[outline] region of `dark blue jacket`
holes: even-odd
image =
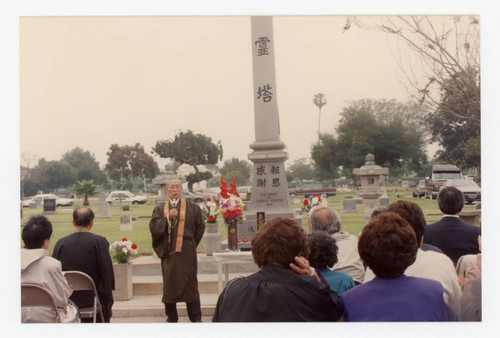
[[[450,216],[445,216],[439,221],[427,226],[424,236],[424,243],[436,246],[440,249],[456,264],[459,258],[464,255],[471,254],[479,254],[479,246],[478,242],[479,228],[461,221],[459,218]]]

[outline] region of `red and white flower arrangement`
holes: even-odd
[[[243,222],[243,215],[242,210],[244,205],[237,191],[235,182],[234,177],[231,177],[230,189],[228,189],[228,185],[221,176],[221,184],[220,189],[222,198],[220,202],[222,216],[223,216],[225,224],[228,226],[237,224]]]
[[[320,195],[319,194],[315,194],[311,196],[310,195],[309,199],[304,199],[302,208],[300,213],[302,214],[303,213],[308,212],[314,207],[320,205],[327,205],[327,203],[326,199],[322,199]]]
[[[218,200],[214,198],[207,198],[200,204],[200,208],[202,212],[202,214],[207,223],[216,223],[217,219],[217,217],[220,213],[220,204]]]
[[[125,238],[120,241],[116,241],[109,246],[109,251],[114,251],[114,255],[111,257],[119,263],[123,264],[128,263],[129,259],[131,255],[137,255],[137,244],[133,243]]]

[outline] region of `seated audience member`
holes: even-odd
[[[338,248],[333,238],[326,233],[322,232],[314,232],[309,234],[309,245],[310,249],[309,262],[311,266],[318,270],[325,280],[330,284],[330,288],[334,290],[340,296],[346,291],[354,287],[355,284],[352,278],[346,273],[342,271],[334,271],[330,270],[337,262],[337,254]]]
[[[109,244],[105,237],[94,234],[90,232],[93,225],[94,214],[92,210],[88,208],[78,208],[73,213],[73,224],[75,229],[73,233],[58,240],[54,248],[53,257],[61,261],[63,271],[67,271],[74,270],[84,272],[92,278],[96,287],[101,305],[105,323],[109,322],[112,314],[113,297],[112,290],[114,290],[114,275],[112,263],[109,251]],[[71,299],[80,307],[84,307],[93,306],[93,295],[92,291],[75,291]]]
[[[463,256],[459,260],[457,266],[457,271],[459,271],[459,281],[463,292],[460,304],[460,320],[465,321],[482,321],[482,305],[481,296],[482,292],[481,281],[481,253],[480,254]],[[481,235],[479,235],[478,240],[479,250],[481,251]]]
[[[336,321],[342,316],[343,308],[340,298],[328,285],[308,264],[309,247],[306,233],[300,225],[291,219],[283,218],[278,218],[266,223],[257,232],[252,241],[252,255],[260,270],[251,276],[234,279],[228,283],[219,297],[212,322],[275,322],[308,321]]]
[[[407,276],[426,278],[432,279],[442,283],[444,290],[444,300],[447,306],[448,320],[458,320],[461,291],[452,261],[446,255],[432,251],[424,251],[420,248],[418,248],[415,262],[406,269],[405,274]],[[419,205],[413,202],[399,200],[388,207],[387,211],[396,213],[408,222],[415,232],[417,243],[419,246],[422,242],[422,238],[425,231],[426,225],[425,217],[422,210]],[[365,276],[365,282],[372,280],[375,276],[372,270],[367,269]]]
[[[424,243],[434,245],[440,249],[456,264],[460,257],[469,254],[475,254],[479,253],[479,249],[477,241],[478,233],[478,227],[466,223],[460,220],[459,214],[464,205],[464,200],[463,193],[455,187],[450,186],[444,188],[439,192],[437,200],[439,208],[444,215],[441,220],[428,226],[424,235]]]
[[[49,256],[47,250],[49,246],[52,233],[52,225],[46,217],[42,216],[31,217],[22,230],[22,239],[26,246],[21,249],[21,283],[28,283],[37,284],[51,291],[54,296],[60,317],[63,322],[79,322],[78,309],[68,300],[73,291],[69,286],[62,272],[61,263],[57,260]],[[55,317],[54,310],[49,307],[22,307],[22,323],[34,323],[53,322]]]
[[[341,232],[341,221],[339,216],[336,211],[326,206],[318,206],[310,209],[308,220],[310,231],[314,232],[318,231],[322,231],[327,233],[334,238],[338,247],[338,261],[332,270],[337,271],[343,271],[350,275],[356,284],[362,283],[364,278],[365,268],[362,261],[359,256],[358,251],[358,237],[345,232]]]
[[[443,296],[443,286],[438,281],[422,278],[405,276],[404,272],[415,260],[418,247],[415,232],[407,222],[397,214],[390,212],[386,212],[370,220],[364,228],[359,239],[358,247],[360,256],[368,267],[374,272],[376,277],[372,280],[345,292],[342,296],[345,309],[344,314],[344,321],[447,321],[446,307]]]
[[[471,263],[476,263],[478,256],[482,255],[481,254],[481,226],[479,226],[479,234],[477,240],[478,241],[479,253],[477,254],[470,254],[462,256],[461,256],[457,262],[456,267],[456,272],[458,277],[463,276],[466,270]]]

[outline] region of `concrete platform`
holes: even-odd
[[[133,297],[127,301],[115,301],[113,307],[112,323],[147,323],[164,322],[166,318],[164,310],[164,306],[161,301],[163,289],[163,283],[161,272],[160,259],[153,256],[143,256],[132,260],[132,267],[133,275],[132,279],[133,287]],[[217,264],[213,257],[202,254],[198,254],[198,279],[203,322],[210,322],[213,316],[218,297],[218,283]],[[229,280],[237,277],[250,275],[258,270],[257,266],[253,263],[246,263],[244,264],[233,264],[229,265]],[[190,322],[188,318],[185,303],[178,303],[179,322]]]
[[[115,301],[113,307],[113,314],[112,318],[145,317],[162,317],[164,322],[165,318],[164,306],[161,301],[162,295],[158,294],[156,295],[136,296],[134,295],[130,301]],[[211,318],[213,316],[218,297],[218,294],[214,293],[215,294],[200,294],[202,316]],[[179,317],[187,317],[187,313],[185,303],[178,303],[177,305]]]

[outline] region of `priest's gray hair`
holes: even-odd
[[[171,181],[177,180],[178,181],[182,184],[182,180],[178,176],[172,175],[173,176],[168,176],[167,179],[166,184],[167,182],[166,186],[168,187],[169,186]]]
[[[311,225],[312,231],[323,231],[332,234],[339,232],[341,223],[340,217],[336,211],[326,206],[317,206],[312,208],[309,214]]]

